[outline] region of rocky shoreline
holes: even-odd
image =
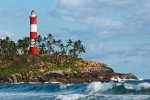
[[[118,77],[122,79],[137,79],[137,77],[132,74],[123,74],[114,72],[114,70],[109,67],[105,64],[94,61],[90,61],[80,60],[82,61],[78,61],[75,65],[77,67],[81,65],[84,65],[84,67],[82,67],[81,71],[71,71],[70,69],[58,70],[53,70],[47,69],[47,66],[45,62],[41,62],[37,64],[41,67],[39,67],[38,72],[31,71],[31,70],[26,72],[16,73],[11,74],[10,76],[0,77],[0,83],[11,83],[24,82],[28,83],[29,82],[88,82],[99,81],[106,82],[111,81],[112,78],[118,78]],[[32,67],[31,65],[30,67]]]
[[[71,74],[66,73],[62,74],[55,72],[51,72],[47,73],[43,76],[38,77],[34,76],[35,75],[31,72],[27,73],[17,73],[13,74],[9,77],[5,77],[0,79],[0,83],[11,83],[26,82],[26,83],[31,82],[91,82],[96,81],[107,82],[111,81],[112,78],[116,78],[118,77],[122,79],[138,79],[132,74],[125,74],[115,73],[105,74],[101,74],[98,72],[92,72],[76,73],[69,73]]]

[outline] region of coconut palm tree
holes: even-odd
[[[60,44],[60,51],[62,54],[62,50],[64,54],[64,49],[65,51],[64,46],[65,48],[64,44]]]
[[[6,60],[14,60],[17,55],[17,47],[15,42],[9,39],[11,38],[7,37],[5,39],[1,39],[0,42],[0,58]]]
[[[53,37],[51,33],[48,34],[48,39],[51,41],[53,41]]]
[[[85,47],[82,45],[81,45],[79,50],[79,54],[84,53],[85,53]],[[81,55],[80,54],[80,56],[81,56]]]
[[[22,55],[25,51],[26,50],[29,48],[30,42],[30,38],[28,37],[24,37],[23,39],[19,39],[17,42],[17,46],[19,50],[21,50]]]
[[[68,52],[68,55],[70,55],[70,49],[69,51],[67,50],[72,48],[71,47],[73,46],[73,42],[70,38],[67,42],[66,47],[66,55]]]
[[[53,42],[53,37],[51,33],[50,32],[47,36],[47,41],[46,45],[47,43],[47,48],[49,53],[53,53],[53,46],[52,48]]]

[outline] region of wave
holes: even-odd
[[[133,93],[139,94],[142,93],[149,93],[150,95],[150,83],[148,82],[137,83],[136,81],[134,82],[117,83],[112,82],[104,83],[100,82],[84,83],[58,83],[52,84],[54,83],[37,84],[28,84],[24,83],[18,84],[0,84],[0,92],[11,92],[15,91],[26,92],[30,91],[31,92],[41,92],[39,91],[46,92],[60,92],[65,90],[65,92],[76,91],[83,93],[97,93],[95,92],[108,93],[112,94],[119,93],[126,93],[124,94]]]
[[[87,86],[87,91],[90,93],[95,93],[99,92],[97,93],[108,94],[143,94],[147,95],[150,94],[150,83],[146,82],[137,84],[129,83],[104,83],[98,82],[94,82],[90,84]]]
[[[146,90],[150,89],[150,84],[148,83],[141,83],[137,85],[129,84],[125,83],[124,86],[126,89],[131,90],[136,90],[137,91],[142,90]]]
[[[61,83],[60,85],[60,89],[64,89],[73,85],[74,84],[67,84]]]
[[[37,100],[40,98],[54,100],[52,99],[61,100],[74,100],[79,99],[86,100],[90,98],[93,99],[101,99],[105,100],[109,99],[113,100],[118,99],[132,99],[134,100],[138,95],[140,99],[141,98],[149,98],[150,100],[150,80],[145,80],[143,81],[128,81],[119,83],[111,82],[104,83],[100,82],[84,83],[37,83],[39,84],[31,83],[12,84],[0,84],[0,98],[8,100],[7,99],[7,98],[20,99],[24,98],[28,99],[32,99],[33,98],[36,100]],[[110,99],[113,98],[115,99]]]
[[[114,83],[104,83],[98,82],[94,82],[90,84],[87,86],[87,91],[91,93],[97,92],[100,91],[105,91],[113,88],[114,87]]]
[[[80,94],[70,94],[68,95],[59,95],[54,99],[59,100],[73,100],[82,99],[86,97],[86,95]]]

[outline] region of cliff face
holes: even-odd
[[[106,64],[100,63],[98,63],[94,61],[84,61],[85,67],[83,67],[82,71],[77,73],[75,72],[65,72],[49,71],[42,76],[44,77],[41,77],[41,81],[45,82],[46,81],[64,82],[84,82],[101,81],[109,81],[113,78],[121,77],[119,78],[124,79],[137,79],[137,77],[132,74],[127,74],[115,73],[113,69],[109,68]]]
[[[71,61],[73,60],[67,60],[66,64],[63,60],[61,66],[56,66],[56,64],[52,62],[47,62],[50,60],[44,61],[39,60],[40,58],[31,56],[27,57],[22,57],[13,62],[10,63],[6,65],[3,65],[0,70],[2,75],[1,77],[0,75],[0,82],[16,83],[17,82],[83,82],[102,81],[109,81],[113,78],[117,78],[118,77],[128,79],[138,79],[132,74],[127,74],[115,73],[114,70],[109,67],[105,64],[103,63],[99,63],[95,61],[93,61],[77,60],[73,62]],[[22,66],[20,65],[28,66],[26,67],[10,67],[13,66]],[[8,74],[5,73],[8,72],[12,72]]]

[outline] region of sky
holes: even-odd
[[[150,17],[150,0],[35,0],[0,0],[0,38],[4,38],[4,37],[8,36],[15,41],[26,36],[29,36],[29,18],[31,10],[35,10],[38,17],[38,34],[45,36],[50,33],[57,39],[61,39],[66,42],[69,39],[77,40],[81,39],[86,48],[86,53],[81,56],[85,59],[94,60],[105,63],[112,68],[117,72],[124,73],[131,73],[135,74],[139,78],[143,78],[147,79],[150,78]]]

